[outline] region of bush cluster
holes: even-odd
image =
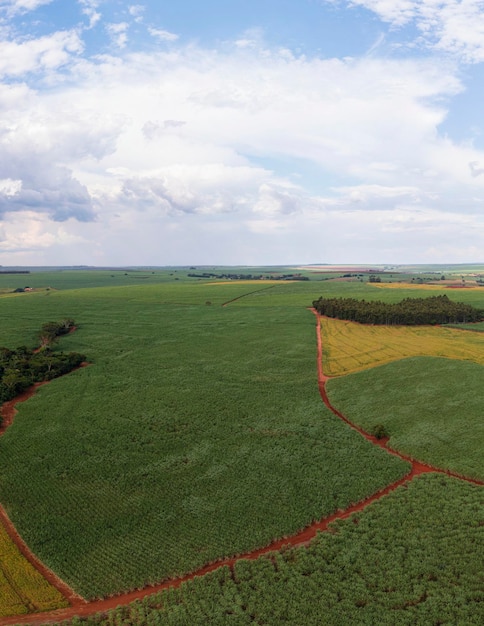
[[[53,351],[50,345],[56,337],[67,333],[74,325],[74,320],[65,320],[61,322],[49,322],[43,325],[40,332],[41,346],[40,350],[33,350],[23,346],[13,349],[0,346],[0,402],[5,402],[17,396],[34,383],[45,381],[64,375],[79,366],[85,359],[85,355],[75,352],[65,353]]]

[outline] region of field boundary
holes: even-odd
[[[241,299],[259,292],[274,288],[277,285],[273,284],[272,285],[266,286],[262,288],[243,294],[221,304],[222,307],[225,307],[234,302]]]

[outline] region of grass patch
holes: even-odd
[[[446,359],[426,358],[413,358],[393,363],[374,369],[328,381],[327,390],[332,403],[355,423],[370,432],[381,423],[390,437],[390,446],[415,458],[443,469],[448,469],[470,477],[484,480],[484,424],[482,419],[484,370],[483,365]]]

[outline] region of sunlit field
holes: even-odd
[[[417,357],[396,362],[366,371],[330,380],[327,386],[329,396],[334,405],[352,421],[371,433],[377,424],[383,425],[390,439],[389,446],[410,456],[435,466],[484,481],[484,431],[483,408],[484,366],[474,363],[441,358]]]
[[[414,356],[439,356],[462,360],[469,360],[479,364],[484,364],[484,335],[453,328],[425,326],[375,326],[334,319],[326,318],[321,321],[323,347],[323,368],[326,375],[339,376],[359,371],[396,360]]]

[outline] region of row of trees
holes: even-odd
[[[426,298],[407,298],[398,303],[387,303],[379,301],[369,301],[350,298],[325,298],[321,297],[313,302],[313,306],[320,314],[328,317],[358,322],[367,324],[408,325],[432,325],[452,323],[465,323],[476,322],[484,320],[484,311],[475,308],[468,304],[452,301],[445,294]]]
[[[33,350],[24,346],[14,349],[0,347],[0,403],[14,398],[36,382],[46,381],[64,375],[79,366],[86,359],[85,355],[75,352],[66,353],[53,351],[52,345],[56,338],[68,332],[74,325],[74,321],[69,319],[61,322],[49,322],[43,325],[39,334],[41,345],[39,349]]]
[[[219,274],[208,272],[204,272],[202,273],[188,273],[187,276],[193,278],[215,279],[236,280],[281,280],[308,281],[309,278],[300,274],[259,274],[255,275],[251,274],[233,273],[219,273]]]

